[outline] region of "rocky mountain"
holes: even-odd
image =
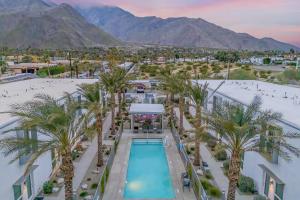
[[[39,48],[51,48],[55,49],[60,48],[66,49],[71,48],[94,47],[107,45],[112,46],[123,44],[121,42],[97,27],[89,23],[72,7],[66,4],[57,5],[53,4],[48,4],[41,0],[0,0],[0,46],[6,46],[16,48],[26,48],[30,47]]]
[[[89,22],[99,27],[116,37],[124,41],[142,43],[189,47],[202,47],[226,49],[247,50],[256,50],[260,51],[267,50],[281,50],[288,51],[292,48],[300,51],[298,47],[267,38],[259,39],[244,33],[237,33],[208,22],[202,19],[188,18],[184,17],[178,18],[170,18],[164,19],[156,17],[137,17],[130,13],[118,7],[102,6],[100,7],[91,7],[87,8],[77,7],[76,8],[87,20]]]

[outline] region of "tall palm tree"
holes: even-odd
[[[167,103],[170,118],[171,122],[173,120],[173,116],[174,106],[173,100],[175,95],[177,92],[177,83],[174,75],[169,68],[167,68],[162,71],[161,70],[161,74],[159,78],[160,80],[160,86],[159,84],[160,89],[166,92],[167,94],[166,105]]]
[[[63,107],[57,103],[57,101],[46,95],[36,95],[35,100],[22,104],[17,104],[12,106],[12,110],[8,112],[20,119],[20,126],[16,130],[29,130],[36,129],[40,136],[36,139],[27,137],[21,138],[14,136],[9,132],[10,134],[0,141],[0,149],[7,155],[15,155],[11,162],[18,160],[21,156],[28,155],[28,149],[32,149],[31,153],[31,157],[28,161],[26,167],[25,175],[33,165],[36,160],[45,153],[53,150],[57,152],[61,162],[60,168],[64,176],[65,194],[65,200],[72,200],[73,190],[73,186],[74,168],[72,160],[72,154],[71,150],[82,134],[84,127],[82,118],[78,116],[78,103],[69,95],[67,95],[66,101]]]
[[[189,79],[189,75],[185,72],[183,73],[179,73],[175,74],[174,80],[176,83],[175,87],[176,93],[177,94],[179,95],[179,110],[180,114],[179,125],[179,133],[182,134],[183,134],[184,129],[183,124],[184,109],[185,101],[185,97],[187,94],[187,84]]]
[[[81,102],[81,106],[82,108],[87,110],[86,117],[93,118],[97,119],[96,120],[95,126],[97,137],[98,149],[97,153],[98,155],[97,166],[103,166],[103,149],[102,138],[103,140],[102,133],[103,124],[102,121],[103,117],[102,115],[103,111],[103,107],[101,95],[101,88],[100,83],[96,83],[94,84],[84,84],[80,85],[78,91],[79,89],[80,94],[85,98]]]
[[[271,125],[275,123],[281,116],[281,114],[268,111],[261,111],[262,102],[260,97],[255,97],[251,104],[246,109],[244,106],[226,102],[217,105],[212,115],[207,118],[210,129],[214,131],[222,136],[222,142],[224,146],[231,154],[228,177],[229,177],[229,185],[228,189],[227,200],[235,200],[235,193],[240,173],[241,159],[241,155],[248,151],[259,151],[262,144],[262,138],[266,140],[275,141],[271,143],[272,148],[285,158],[289,159],[289,153],[292,153],[299,157],[300,150],[288,144],[285,139],[287,137],[298,137],[294,134],[284,134],[278,128],[275,134],[271,134],[268,132],[274,130]]]
[[[202,106],[203,106],[208,94],[207,87],[208,89],[208,83],[206,83],[202,85],[201,84],[197,82],[193,84],[191,80],[188,88],[188,92],[189,96],[192,101],[192,105],[195,109],[196,113],[196,118],[195,125],[196,129],[195,136],[195,154],[194,165],[199,166],[200,166],[200,142],[201,138],[203,138],[205,132],[205,128],[202,124]]]
[[[116,105],[115,98],[115,93],[121,93],[121,90],[127,82],[127,80],[126,71],[120,68],[116,67],[112,67],[109,73],[102,73],[100,76],[101,80],[100,81],[104,88],[110,95],[111,96],[110,103],[112,115],[111,114],[112,126],[111,128],[112,130],[111,134],[115,135],[115,109]],[[121,99],[121,97],[119,97],[119,102]]]

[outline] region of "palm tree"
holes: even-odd
[[[84,123],[81,117],[78,117],[78,103],[68,94],[64,106],[59,105],[56,100],[46,95],[36,95],[34,100],[21,105],[17,104],[12,106],[12,109],[9,113],[20,119],[20,126],[16,130],[29,130],[36,129],[39,135],[38,139],[23,137],[25,138],[19,138],[10,134],[0,141],[0,148],[6,156],[9,155],[15,155],[11,162],[18,160],[22,156],[28,155],[28,149],[32,149],[31,153],[31,157],[27,162],[25,174],[27,174],[29,170],[37,159],[45,153],[51,151],[56,151],[61,161],[60,168],[64,176],[65,194],[65,200],[72,200],[73,190],[73,185],[74,169],[71,150],[82,134],[84,127]]]
[[[95,127],[97,135],[98,151],[97,155],[98,154],[97,166],[103,166],[103,155],[102,134],[102,126],[103,128],[102,120],[103,116],[102,115],[103,111],[103,107],[101,95],[101,88],[100,83],[97,83],[93,84],[84,84],[80,85],[78,91],[79,89],[80,94],[84,97],[84,99],[81,103],[82,108],[87,110],[87,114],[86,112],[87,117],[94,118],[96,119],[96,127]]]
[[[240,174],[241,157],[245,152],[252,151],[258,151],[261,149],[262,141],[272,141],[271,144],[272,148],[285,158],[289,160],[289,153],[292,153],[299,157],[300,150],[288,144],[285,139],[287,137],[298,137],[293,134],[283,134],[278,127],[276,130],[276,134],[270,134],[270,131],[274,130],[274,126],[270,126],[281,118],[281,114],[268,111],[261,111],[262,102],[260,97],[255,97],[251,104],[246,109],[244,106],[226,102],[216,105],[213,113],[207,118],[210,129],[214,131],[222,136],[222,142],[224,146],[231,154],[228,177],[229,177],[229,185],[228,189],[227,200],[235,200],[235,193]]]
[[[116,67],[112,67],[109,73],[102,73],[100,76],[101,80],[101,84],[103,84],[104,89],[109,93],[111,97],[110,99],[110,103],[112,115],[111,114],[112,124],[112,128],[111,126],[112,131],[111,134],[115,135],[115,109],[116,105],[115,98],[115,93],[117,92],[121,94],[121,90],[127,82],[126,71],[120,68]],[[121,99],[121,97],[119,97],[119,102]]]
[[[203,107],[205,101],[208,94],[207,87],[208,89],[208,82],[203,85],[197,82],[193,84],[191,81],[188,88],[188,92],[189,96],[193,103],[192,105],[195,109],[196,113],[196,118],[195,125],[196,129],[195,138],[195,154],[194,165],[199,166],[200,166],[200,142],[201,138],[203,138],[205,132],[205,128],[202,124],[202,105]]]

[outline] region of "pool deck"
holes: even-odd
[[[110,174],[108,183],[105,189],[103,200],[124,200],[123,196],[126,177],[129,157],[132,138],[146,138],[146,134],[132,134],[131,130],[124,130],[122,137],[119,144],[118,148]],[[174,191],[176,195],[175,200],[196,200],[195,196],[192,189],[189,192],[188,189],[182,190],[181,177],[181,173],[185,171],[183,163],[177,150],[175,142],[173,138],[170,130],[165,129],[163,134],[149,134],[149,138],[162,138],[168,135],[168,146],[165,148],[169,165],[170,174],[172,179]]]

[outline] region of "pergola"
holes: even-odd
[[[131,116],[131,128],[134,133],[140,133],[138,132],[149,133],[153,132],[152,133],[156,132],[158,133],[162,133],[163,127],[163,115],[165,111],[163,104],[131,104],[130,108],[129,113]]]

